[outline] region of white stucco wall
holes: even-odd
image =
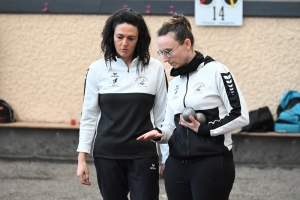
[[[101,35],[102,28],[108,15],[68,15],[12,14],[0,14],[0,98],[8,102],[14,109],[15,117],[18,121],[33,122],[69,123],[71,118],[80,119],[83,96],[83,87],[86,70],[92,62],[102,57],[100,50]],[[300,90],[300,55],[300,18],[244,18],[242,27],[203,27],[194,25],[194,17],[188,17],[193,27],[193,32],[196,40],[195,49],[225,64],[233,73],[245,97],[250,111],[268,105],[275,118],[276,108],[283,93],[290,89]],[[162,23],[170,18],[170,16],[144,16],[152,35],[151,56],[160,59],[156,53],[156,32]],[[166,72],[169,76],[170,67],[165,63]]]

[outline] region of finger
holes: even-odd
[[[165,166],[165,164],[163,164],[161,165],[160,174],[160,179],[164,178]]]
[[[143,141],[148,141],[154,138],[151,136],[145,135],[143,139]]]
[[[144,135],[142,135],[138,137],[137,140],[143,140],[144,139]]]
[[[85,181],[81,184],[86,185],[91,185],[91,182],[89,181]]]
[[[145,133],[144,138],[146,141],[149,137],[149,135],[147,134],[146,135]]]
[[[154,139],[157,138],[157,135],[152,133],[148,133],[150,134],[146,134],[144,138],[148,140]]]
[[[180,123],[181,125],[185,125],[185,121],[186,122],[183,118],[182,114],[180,114]]]
[[[85,176],[85,181],[88,182],[89,182],[89,173],[90,172],[86,171]]]
[[[141,140],[145,141],[149,140],[149,137],[151,140],[152,135],[148,133],[147,133],[139,137],[140,138],[141,137]]]
[[[182,114],[180,114],[180,121],[184,121]]]
[[[142,137],[137,138],[137,140],[142,141],[147,141],[147,140],[144,136]]]
[[[85,180],[84,180],[83,176],[79,176],[78,178],[80,183],[84,184]]]
[[[142,137],[137,138],[137,140],[142,141],[148,141],[150,139],[146,139],[144,136]]]
[[[197,119],[192,116],[190,119],[192,122],[190,123],[194,124],[191,126],[199,126],[202,124],[198,121],[197,120]]]
[[[160,172],[160,178],[161,180],[164,176],[164,170],[161,169]]]
[[[88,176],[84,176],[86,177],[85,179],[83,174],[82,176],[78,177],[80,182],[85,185],[91,185],[91,181],[90,183],[89,178]]]
[[[189,123],[192,123],[196,121],[196,119],[191,115],[190,114],[189,119],[192,121]]]

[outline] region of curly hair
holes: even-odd
[[[192,32],[191,24],[190,23],[184,15],[175,13],[171,19],[167,22],[165,22],[162,26],[157,32],[157,36],[162,36],[166,35],[170,32],[174,32],[175,34],[175,40],[179,42],[181,42],[185,40],[186,38],[190,39],[192,46],[194,45],[194,38]]]
[[[139,65],[141,63],[141,71],[147,67],[149,63],[150,59],[149,46],[150,46],[151,38],[148,28],[141,14],[136,13],[129,8],[125,8],[116,12],[108,18],[101,34],[103,39],[101,43],[101,49],[104,54],[104,57],[106,64],[109,62],[111,66],[111,61],[116,61],[116,56],[118,55],[116,49],[114,45],[114,38],[113,40],[115,28],[120,24],[127,23],[137,27],[138,31],[138,39],[136,47],[134,51],[134,57],[138,57],[137,67],[137,71],[140,72]]]

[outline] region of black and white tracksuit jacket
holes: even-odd
[[[243,95],[228,68],[219,62],[213,60],[205,65],[203,61],[196,70],[185,76],[177,76],[170,82],[167,96],[168,100],[165,119],[160,129],[164,135],[160,143],[168,142],[171,155],[184,159],[196,159],[201,156],[214,155],[226,153],[232,149],[232,142],[231,133],[249,123],[249,116],[247,107]],[[180,115],[184,107],[192,107],[197,112],[203,113],[206,117],[206,122],[201,124],[197,133],[179,124]]]
[[[151,58],[147,68],[139,73],[137,71],[137,58],[132,61],[130,68],[128,68],[122,59],[117,58],[117,62],[111,61],[111,67],[106,65],[103,58],[91,64],[86,76],[84,101],[82,111],[82,115],[80,123],[80,130],[79,143],[77,151],[89,153],[93,146],[93,156],[98,157],[116,159],[133,159],[157,156],[156,143],[152,142],[137,141],[136,138],[145,133],[153,129],[153,127],[160,126],[164,118],[167,98],[167,88],[168,84],[162,63],[155,59]]]

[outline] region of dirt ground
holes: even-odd
[[[89,163],[89,167],[92,185],[88,186],[81,185],[77,179],[76,174],[77,162],[72,162],[42,161],[6,160],[0,159],[0,199],[3,200],[102,200],[98,188],[96,181],[93,163]],[[236,179],[230,196],[230,200],[300,200],[300,166],[292,167],[271,167],[236,165]],[[160,200],[167,200],[163,180],[160,180]]]

